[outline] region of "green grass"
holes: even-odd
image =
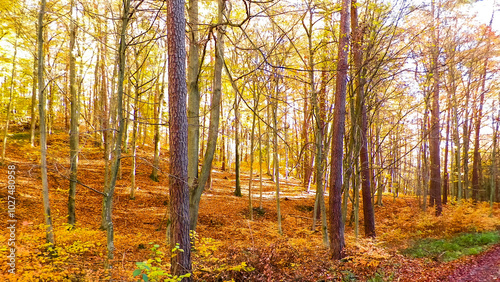
[[[404,253],[417,258],[421,258],[425,257],[445,261],[451,261],[466,255],[471,255],[478,254],[484,250],[488,246],[500,242],[500,234],[497,232],[487,232],[485,233],[467,233],[448,239],[425,239],[417,241],[413,246],[403,251]]]
[[[10,134],[8,138],[11,140],[29,140],[30,136],[30,132],[18,132]]]

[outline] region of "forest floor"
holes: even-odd
[[[283,234],[278,233],[274,184],[268,176],[264,177],[262,205],[260,210],[258,176],[253,185],[254,220],[249,219],[248,196],[248,171],[242,174],[243,197],[234,197],[235,177],[233,172],[221,171],[216,167],[213,173],[212,188],[203,193],[197,230],[193,238],[193,276],[195,281],[494,281],[499,279],[500,261],[500,245],[485,246],[483,253],[448,261],[443,259],[441,254],[419,258],[408,255],[405,250],[419,240],[425,238],[449,238],[465,232],[495,231],[500,229],[500,207],[497,203],[492,210],[487,203],[450,203],[444,207],[443,216],[434,217],[432,207],[423,212],[416,197],[401,196],[395,198],[388,194],[383,197],[383,205],[375,207],[377,239],[363,239],[361,212],[359,237],[355,236],[354,226],[350,222],[346,226],[346,257],[340,261],[332,261],[322,243],[320,228],[312,229],[312,212],[314,205],[314,192],[306,193],[299,181],[291,177],[281,180],[281,204],[283,224]],[[167,271],[171,251],[166,247],[165,214],[168,203],[167,175],[160,173],[160,183],[150,180],[152,147],[140,147],[138,154],[136,198],[129,200],[130,158],[124,158],[122,176],[118,182],[114,201],[115,253],[112,273],[106,273],[103,269],[106,253],[106,233],[100,230],[102,195],[82,186],[78,186],[76,202],[77,208],[77,225],[70,231],[66,223],[69,167],[69,146],[66,134],[51,134],[48,141],[48,159],[50,199],[56,244],[52,251],[52,255],[48,255],[42,209],[41,182],[39,161],[40,153],[28,144],[28,132],[10,135],[7,151],[7,164],[0,167],[1,184],[7,183],[8,165],[16,164],[16,178],[15,209],[16,275],[7,275],[9,250],[7,243],[11,232],[6,228],[8,217],[7,189],[0,189],[0,221],[4,222],[0,236],[0,281],[106,281],[111,277],[116,281],[137,281],[132,274],[138,267],[135,263],[153,259],[152,265]],[[89,139],[81,141],[78,178],[84,184],[97,190],[102,190],[104,175],[103,151]],[[168,171],[168,156],[162,155],[161,171]],[[156,275],[150,272],[149,277]]]

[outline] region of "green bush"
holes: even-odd
[[[173,276],[163,269],[168,267],[161,262],[163,261],[164,253],[159,250],[160,246],[155,243],[151,249],[152,257],[146,261],[140,262],[136,262],[137,267],[134,271],[132,275],[139,281],[149,282],[150,281],[157,281],[176,282],[180,281],[184,278],[191,276],[191,272],[180,276]],[[171,257],[175,256],[179,252],[183,252],[183,250],[179,248],[178,242],[175,247],[171,251]]]

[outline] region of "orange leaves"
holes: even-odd
[[[500,224],[500,218],[497,216],[489,216],[492,212],[488,203],[472,203],[472,201],[463,201],[459,203],[452,201],[447,205],[443,206],[443,215],[439,217],[434,216],[434,208],[429,208],[424,213],[418,206],[417,199],[408,197],[409,198],[399,198],[394,201],[386,201],[383,207],[377,208],[376,217],[379,239],[391,245],[403,247],[408,239],[414,239],[432,237],[436,238],[441,237],[448,237],[455,234],[465,232],[479,232],[491,230],[495,230]]]

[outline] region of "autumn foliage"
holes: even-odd
[[[303,192],[297,180],[290,178],[284,184],[282,207],[284,235],[279,235],[276,226],[276,207],[273,197],[264,197],[262,210],[254,207],[254,221],[249,220],[248,202],[233,195],[234,174],[222,171],[214,171],[212,189],[205,192],[201,205],[197,233],[191,233],[194,280],[201,281],[304,281],[355,279],[365,280],[376,279],[411,281],[428,281],[449,276],[458,265],[469,258],[448,262],[436,260],[431,257],[414,258],[403,251],[422,238],[449,238],[465,232],[495,231],[500,229],[500,207],[496,203],[492,210],[488,204],[465,201],[459,203],[451,201],[443,210],[443,216],[435,217],[433,209],[422,212],[416,197],[385,195],[382,206],[375,206],[375,213],[379,237],[375,239],[355,238],[352,225],[346,222],[346,257],[340,261],[330,260],[328,250],[322,247],[321,231],[311,231],[314,196]],[[172,251],[166,246],[165,217],[168,202],[166,181],[153,182],[146,173],[138,173],[136,200],[129,200],[126,177],[118,181],[114,215],[116,232],[116,254],[112,273],[106,273],[103,268],[106,251],[106,233],[99,228],[101,196],[88,189],[79,186],[77,201],[77,225],[72,229],[66,222],[67,180],[59,173],[68,166],[63,160],[68,150],[61,135],[51,135],[49,142],[53,148],[61,149],[49,159],[49,180],[55,230],[56,246],[49,246],[45,243],[43,217],[41,213],[39,168],[30,164],[40,156],[22,138],[11,145],[24,150],[24,155],[15,155],[12,149],[8,156],[18,167],[19,198],[17,215],[20,226],[17,231],[18,267],[16,276],[3,276],[2,280],[15,281],[95,281],[112,277],[120,281],[138,281],[132,275],[141,262],[148,262],[158,270],[168,271]],[[93,148],[87,147],[82,153],[85,157],[82,162],[85,184],[99,189],[101,163]],[[3,244],[0,249],[0,265],[5,266],[7,249]],[[269,193],[273,190],[272,182],[266,177],[264,193]],[[2,189],[1,206],[5,206],[5,193]],[[0,233],[0,241],[6,242],[6,234]],[[6,221],[6,212],[1,212],[0,219]],[[128,171],[126,159],[122,170]],[[1,167],[1,173],[5,173],[6,167]],[[243,173],[243,181],[248,177]]]

